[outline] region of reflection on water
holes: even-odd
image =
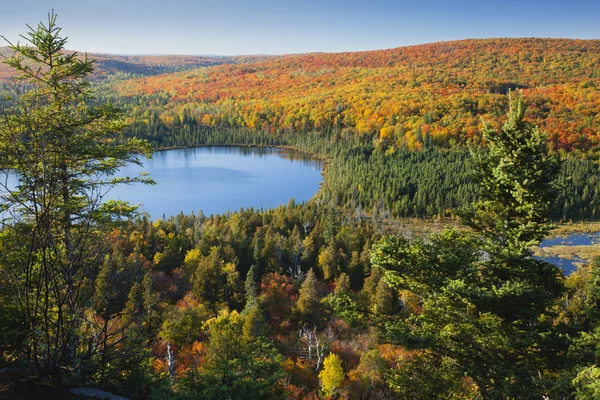
[[[274,154],[288,160],[298,162],[307,167],[317,167],[322,170],[322,165],[321,161],[308,154],[284,148],[265,147],[243,146],[212,146],[210,147],[204,147],[206,150],[204,154],[217,155],[236,155],[258,157],[266,157],[274,155]]]
[[[547,247],[559,245],[574,246],[580,246],[584,245],[586,246],[600,243],[600,233],[576,234],[565,237],[555,237],[546,239],[540,243],[540,247]]]
[[[111,199],[125,200],[135,204],[142,203],[142,209],[155,218],[177,214],[181,212],[188,213],[202,211],[206,214],[220,214],[245,208],[266,209],[285,204],[292,198],[299,202],[307,201],[317,192],[322,179],[322,162],[307,155],[289,150],[274,148],[222,146],[157,151],[152,160],[146,161],[143,167],[129,166],[120,171],[120,176],[131,176],[145,170],[158,183],[154,186],[140,185],[123,186],[113,189],[109,195]]]
[[[245,208],[266,209],[288,203],[292,198],[297,202],[307,201],[317,192],[322,181],[322,162],[305,154],[285,149],[252,147],[216,146],[159,151],[155,152],[152,159],[145,161],[143,166],[129,165],[119,171],[118,176],[136,176],[145,170],[157,184],[153,186],[139,184],[121,185],[111,190],[104,199],[124,200],[134,204],[141,204],[141,210],[149,213],[153,219],[177,214],[181,212],[185,214],[203,212],[207,215],[220,214]],[[16,175],[8,174],[9,186],[14,188],[17,183]]]
[[[565,275],[569,275],[575,271],[579,267],[577,266],[585,261],[577,257],[569,259],[553,255],[546,255],[542,256],[539,256],[539,258],[550,263],[555,265],[561,269]]]

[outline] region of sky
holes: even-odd
[[[26,24],[34,26],[40,21],[47,20],[47,13],[54,8],[64,36],[69,38],[67,48],[80,51],[119,54],[149,54],[234,55],[356,51],[382,49],[432,42],[471,38],[508,37],[546,37],[592,39],[600,39],[600,0],[541,1],[455,0],[373,0],[369,1],[339,0],[253,0],[148,0],[144,1],[122,0],[0,0],[0,34],[12,41],[28,31]]]

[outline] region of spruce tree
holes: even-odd
[[[530,253],[529,248],[543,239],[550,229],[548,220],[551,201],[555,199],[557,194],[554,184],[560,165],[556,156],[548,152],[546,144],[547,136],[536,126],[530,125],[525,119],[525,108],[521,95],[511,101],[507,120],[500,131],[496,131],[486,126],[482,133],[488,150],[471,150],[475,179],[480,186],[482,198],[474,207],[474,212],[466,216],[465,222],[488,239],[494,250],[515,257],[522,257]]]
[[[258,293],[257,273],[258,268],[256,265],[252,265],[247,274],[245,284],[246,299],[246,303],[244,309],[244,314],[249,312],[251,309],[257,305]]]
[[[4,179],[0,185],[2,217],[0,278],[11,290],[11,301],[16,303],[27,331],[27,340],[22,345],[22,357],[29,359],[39,375],[46,377],[73,376],[95,357],[107,340],[107,324],[92,315],[88,302],[96,290],[94,285],[105,251],[105,236],[117,221],[132,215],[135,208],[121,202],[101,202],[108,189],[124,182],[150,182],[146,177],[116,178],[113,173],[128,163],[141,163],[140,156],[150,155],[150,148],[145,142],[126,138],[121,131],[125,125],[120,111],[110,104],[101,104],[95,98],[88,79],[94,68],[94,63],[85,56],[64,50],[68,39],[61,36],[61,28],[56,25],[56,15],[51,13],[46,24],[42,23],[23,37],[27,44],[8,44],[14,54],[3,60],[16,74],[12,96],[5,101],[0,113],[0,168],[6,175],[15,174],[18,182],[14,188]],[[99,358],[103,364],[109,361],[106,356]],[[99,332],[90,336],[89,331]]]
[[[323,285],[317,278],[312,268],[307,274],[307,275],[299,290],[299,296],[296,305],[296,309],[300,314],[302,319],[307,322],[309,321],[315,323],[320,320],[322,308],[321,303],[323,289]]]
[[[546,213],[554,192],[552,185],[557,163],[547,152],[543,135],[525,122],[523,104],[520,98],[512,102],[507,121],[499,134],[486,129],[485,138],[490,141],[488,151],[474,156],[478,179],[482,188],[482,199],[467,220],[474,230],[470,232],[449,231],[430,237],[428,243],[391,237],[373,247],[372,265],[386,269],[385,281],[394,289],[410,291],[419,297],[420,312],[406,316],[392,316],[385,329],[388,339],[412,349],[427,349],[452,361],[451,375],[469,376],[475,382],[482,398],[539,398],[550,393],[551,379],[561,361],[543,352],[546,338],[552,337],[552,304],[561,293],[562,285],[557,267],[532,257],[529,247],[541,240],[548,229]],[[409,373],[428,374],[436,371],[415,370]]]

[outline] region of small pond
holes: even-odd
[[[541,242],[539,249],[536,253],[537,256],[560,267],[566,275],[570,274],[577,269],[578,265],[589,263],[596,255],[600,255],[600,233],[580,233],[567,236],[560,236],[549,238]]]

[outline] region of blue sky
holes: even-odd
[[[550,37],[595,39],[600,38],[600,0],[543,1],[511,0],[446,1],[436,0],[407,1],[301,0],[160,0],[135,1],[129,0],[0,0],[0,34],[15,41],[19,33],[26,33],[26,23],[33,25],[46,18],[48,11],[55,9],[64,34],[69,37],[69,48],[82,51],[127,54],[271,54],[352,51],[392,48],[407,45],[468,38],[505,37]]]

